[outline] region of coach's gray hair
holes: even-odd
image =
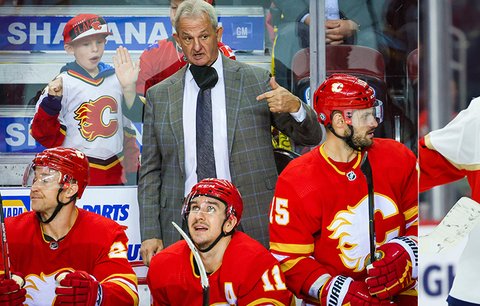
[[[186,0],[178,6],[174,21],[175,29],[179,30],[179,22],[182,17],[195,17],[202,18],[205,13],[210,20],[214,30],[216,30],[218,26],[217,14],[213,6],[203,0]]]

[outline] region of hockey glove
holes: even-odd
[[[352,278],[341,275],[330,278],[320,290],[319,299],[322,305],[339,305],[337,306],[346,305],[364,306],[373,305],[385,305],[393,306],[397,305],[392,303],[388,300],[381,300],[371,296],[364,281],[354,281]]]
[[[12,274],[12,279],[2,279],[0,282],[0,306],[12,306],[23,305],[23,303],[26,299],[26,289],[22,288],[25,283],[24,279],[17,275]]]
[[[51,116],[55,116],[59,114],[61,107],[62,96],[58,96],[50,95],[50,94],[44,98],[43,99],[40,105],[40,106],[45,112]]]
[[[397,237],[376,249],[380,256],[378,260],[367,266],[367,270],[368,276],[366,282],[371,295],[375,295],[381,299],[391,298],[401,292],[414,286],[416,282],[415,280],[418,274],[418,249],[417,242],[413,239],[409,237]]]
[[[98,281],[94,277],[83,271],[77,271],[69,273],[62,273],[56,276],[57,283],[60,282],[55,291],[56,297],[54,305],[57,306],[63,305],[88,306],[97,306],[101,305],[102,297],[102,288]]]

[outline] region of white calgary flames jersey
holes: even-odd
[[[62,107],[58,119],[66,134],[64,141],[61,145],[65,147],[74,147],[84,152],[87,156],[102,160],[106,160],[112,157],[122,153],[124,134],[123,135],[124,120],[128,120],[123,116],[122,111],[121,104],[123,97],[121,86],[115,74],[110,75],[102,78],[92,79],[73,70],[69,70],[59,74],[63,81],[63,90]],[[36,109],[47,94],[45,91],[38,101]]]

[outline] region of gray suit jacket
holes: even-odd
[[[277,178],[277,172],[274,159],[271,135],[271,125],[275,126],[293,139],[297,144],[308,145],[317,145],[321,139],[321,130],[314,111],[306,105],[307,117],[302,123],[298,123],[290,114],[271,114],[266,101],[256,101],[256,96],[270,90],[269,81],[269,72],[263,69],[228,59],[222,55],[225,82],[229,163],[232,180],[242,194],[244,205],[241,228],[248,234],[268,247],[268,214]],[[148,90],[144,119],[142,155],[138,190],[138,200],[140,208],[140,224],[142,240],[153,238],[162,238],[165,247],[179,240],[180,236],[171,224],[171,220],[181,225],[181,210],[184,193],[185,170],[184,165],[184,139],[182,118],[183,108],[183,95],[186,66],[172,76]]]

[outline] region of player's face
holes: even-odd
[[[65,49],[69,54],[73,54],[77,63],[83,68],[94,78],[98,73],[98,65],[101,60],[105,50],[106,38],[105,34],[96,34],[79,39],[69,44],[65,45]]]
[[[215,30],[206,14],[201,17],[203,18],[189,17],[181,17],[178,28],[176,31],[178,32],[173,34],[177,42],[181,47],[185,55],[190,63],[199,66],[211,65],[218,58],[218,41],[220,41],[223,30],[220,26]]]
[[[225,220],[225,204],[218,200],[210,197],[202,196],[194,198],[191,202],[188,217],[188,226],[191,238],[196,245],[201,249],[208,247],[221,233],[223,224]]]
[[[31,206],[32,210],[37,212],[44,213],[48,214],[54,210],[57,204],[57,196],[60,185],[61,174],[59,171],[51,169],[47,167],[40,167],[36,166],[34,174],[33,182],[30,192]]]
[[[368,109],[358,110],[354,111],[351,119],[354,132],[352,138],[353,144],[357,147],[364,148],[368,147],[372,145],[374,136],[374,132],[378,125],[378,123],[374,112],[374,108],[370,108]]]

